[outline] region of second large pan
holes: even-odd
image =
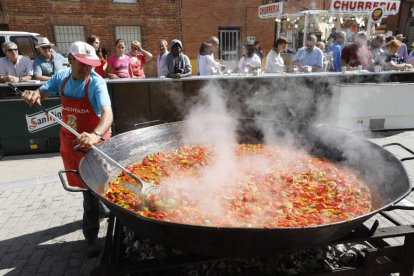
[[[364,179],[371,191],[374,209],[371,213],[348,221],[318,226],[294,228],[279,228],[265,229],[208,227],[200,225],[190,225],[159,221],[137,215],[110,202],[103,197],[104,190],[108,180],[112,179],[120,172],[93,151],[88,152],[82,160],[79,167],[79,173],[88,188],[103,200],[116,217],[126,226],[139,234],[172,247],[199,254],[215,256],[261,256],[289,250],[303,249],[322,245],[346,235],[376,213],[392,206],[411,192],[411,186],[406,172],[400,161],[386,150],[370,142],[336,129],[330,129],[326,127],[301,127],[293,130],[294,135],[289,134],[289,142],[306,149],[309,153],[338,162],[349,167]],[[171,123],[132,131],[116,136],[101,144],[99,148],[120,163],[124,165],[139,161],[147,154],[158,151],[168,151],[181,145],[180,138],[180,130],[186,122]],[[260,142],[263,137],[262,133],[256,126],[257,120],[240,120],[238,133],[240,142]],[[276,130],[273,135],[280,135]]]

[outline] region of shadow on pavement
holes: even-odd
[[[84,240],[78,240],[80,234],[81,235],[82,221],[76,221],[74,222],[29,234],[24,235],[0,241],[0,275],[2,270],[7,272],[5,275],[90,275],[91,270],[95,267],[100,257],[93,259],[87,259],[85,256],[86,244]]]

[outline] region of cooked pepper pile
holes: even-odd
[[[128,175],[121,173],[115,181],[110,181],[104,194],[110,201],[140,215],[160,220],[187,224],[226,227],[252,227],[256,228],[299,227],[327,224],[351,219],[365,214],[371,211],[371,196],[368,187],[354,174],[349,170],[326,160],[314,157],[302,152],[284,148],[259,144],[241,144],[234,147],[235,162],[231,168],[236,169],[231,178],[221,179],[218,174],[205,178],[219,157],[214,148],[207,146],[184,146],[172,152],[160,152],[148,155],[140,162],[126,167],[145,181],[161,185],[161,193],[148,195],[137,194],[123,186],[124,181],[134,182]]]

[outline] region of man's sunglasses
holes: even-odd
[[[132,50],[139,50],[139,48],[135,47],[131,47]]]
[[[16,48],[11,48],[6,50],[8,51],[6,52],[14,52],[12,51],[17,52],[18,52],[18,49]]]
[[[42,49],[46,50],[50,50],[52,48],[50,47],[39,47]]]

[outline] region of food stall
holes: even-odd
[[[376,27],[380,25],[382,19],[390,15],[396,15],[400,7],[400,1],[388,1],[370,0],[366,1],[350,0],[333,0],[329,10],[306,10],[294,12],[286,12],[283,8],[283,2],[275,3],[259,6],[259,18],[274,18],[276,23],[276,27],[275,33],[277,37],[282,36],[286,37],[289,43],[288,47],[292,49],[297,49],[305,45],[307,35],[314,34],[319,40],[326,41],[333,30],[344,30],[348,32],[355,33],[361,30],[365,30],[371,34],[376,34]],[[380,17],[373,20],[373,11],[380,8],[382,13]]]

